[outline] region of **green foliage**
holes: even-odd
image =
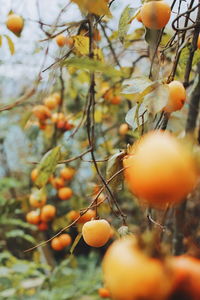
[[[118,29],[118,33],[120,41],[123,42],[125,37],[126,37],[130,24],[137,10],[137,8],[131,8],[128,4],[124,10],[121,15],[119,22]]]

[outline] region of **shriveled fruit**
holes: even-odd
[[[108,289],[106,288],[99,288],[98,293],[101,298],[109,298],[110,297],[110,293]]]
[[[180,256],[174,257],[168,262],[170,263],[174,273],[173,276],[174,279],[173,284],[173,290],[172,295],[178,297],[175,299],[182,299],[199,300],[200,298],[200,287],[199,283],[200,273],[200,260],[196,258],[192,257],[188,255],[184,255]]]
[[[46,201],[47,201],[47,197],[46,194],[43,193],[39,191],[37,192],[35,192],[30,195],[29,200],[30,205],[35,208],[39,208],[45,205]]]
[[[75,170],[72,168],[66,167],[62,169],[61,168],[60,174],[63,179],[68,181],[72,179],[75,173]]]
[[[72,241],[71,236],[68,234],[62,234],[58,237],[59,239],[59,240],[63,247],[66,247],[70,245]]]
[[[9,14],[6,23],[7,28],[11,31],[16,34],[20,34],[23,28],[24,24],[22,17],[16,14]]]
[[[83,225],[82,232],[84,241],[90,246],[95,247],[100,247],[106,244],[110,237],[110,233],[111,229],[110,225],[106,220],[102,219],[100,220],[92,220],[87,222]]]
[[[129,155],[124,158],[123,162],[125,169],[125,178],[132,193],[136,195],[143,204],[158,208],[163,209],[168,205],[173,205],[178,203],[192,191],[197,181],[197,174],[194,161],[192,155],[186,146],[182,145],[179,141],[168,132],[156,131],[152,131],[142,137],[141,139],[132,150]]]
[[[140,12],[141,16],[142,23],[148,28],[153,29],[162,29],[168,22],[170,18],[171,14],[171,9],[168,3],[167,3],[163,1],[149,1],[151,2],[146,2],[142,7]]]
[[[53,250],[58,251],[60,251],[64,248],[59,238],[57,237],[55,237],[51,242],[51,246]]]
[[[44,104],[47,108],[51,110],[56,108],[58,104],[56,98],[52,96],[50,96],[44,99]]]
[[[184,87],[182,83],[178,81],[173,81],[168,85],[169,87],[169,99],[167,104],[163,111],[170,113],[174,111],[180,110],[183,106],[185,102],[186,98],[186,92]]]
[[[127,133],[129,129],[128,124],[124,123],[120,125],[119,130],[119,134],[123,136],[127,134],[125,133]]]
[[[58,197],[62,200],[67,200],[71,198],[73,194],[73,192],[71,188],[67,187],[62,187],[64,188],[60,188],[58,191]]]
[[[63,47],[66,43],[66,37],[62,34],[60,34],[56,36],[55,39],[56,42],[59,47]]]
[[[37,224],[40,222],[40,213],[39,215],[38,211],[30,211],[28,214],[27,212],[26,219],[28,223],[36,225]]]
[[[105,285],[110,292],[112,299],[119,300],[131,300],[135,299],[154,300],[166,300],[171,290],[171,284],[170,273],[159,260],[147,257],[137,248],[135,239],[131,237],[127,237],[115,241],[108,249],[103,260],[103,274]]]
[[[51,112],[50,111],[46,106],[42,105],[38,105],[34,107],[32,111],[35,116],[40,120],[44,120],[50,117],[51,116]]]
[[[56,177],[52,179],[51,182],[51,183],[55,189],[59,189],[63,187],[64,187],[65,183],[63,179],[64,178],[58,177]]]
[[[43,206],[41,210],[41,220],[45,222],[47,222],[51,220],[55,217],[56,213],[56,209],[55,206],[49,204],[44,206]]]
[[[32,170],[31,175],[31,180],[34,182],[36,179],[38,175],[38,169],[36,168]]]
[[[42,223],[38,224],[38,229],[41,231],[46,231],[48,228],[48,224],[45,222],[40,222]]]

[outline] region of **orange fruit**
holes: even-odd
[[[125,133],[127,133],[129,129],[128,124],[124,123],[120,125],[119,130],[119,134],[123,136],[127,134]]]
[[[139,12],[136,17],[137,21],[142,23],[141,13]]]
[[[173,285],[174,293],[180,296],[184,296],[184,299],[196,300],[200,300],[200,287],[199,283],[200,273],[200,260],[189,256],[187,255],[183,255],[181,256],[173,257],[170,262],[174,272],[174,281]],[[182,299],[182,297],[180,297],[176,299]]]
[[[168,84],[169,88],[169,99],[167,104],[163,111],[170,113],[174,111],[180,110],[183,106],[185,102],[186,98],[186,92],[184,87],[182,83],[178,81],[172,81],[172,82]]]
[[[96,213],[95,210],[91,209],[87,209],[89,210],[84,214],[82,215],[79,221],[79,223],[83,223],[87,222],[96,217]]]
[[[75,173],[75,170],[72,168],[66,167],[62,169],[61,168],[60,174],[63,179],[68,181],[72,179]]]
[[[44,206],[47,200],[47,198],[46,194],[42,193],[39,191],[37,192],[35,192],[30,195],[29,199],[29,203],[32,207],[36,208],[40,208],[40,207]]]
[[[110,297],[110,293],[108,289],[104,288],[99,288],[98,293],[101,298],[109,298]]]
[[[48,228],[48,224],[45,222],[40,222],[42,223],[38,224],[38,229],[41,231],[46,231]]]
[[[93,247],[100,247],[106,244],[110,237],[110,233],[111,229],[110,225],[106,220],[102,219],[100,220],[92,220],[87,222],[83,225],[82,230],[83,238],[86,244]]]
[[[38,175],[38,169],[36,168],[32,170],[31,173],[31,180],[34,182],[36,179]]]
[[[52,118],[51,119],[53,123],[57,123],[59,121],[65,121],[65,117],[63,113],[53,113]]]
[[[73,194],[73,192],[71,188],[67,187],[62,187],[64,188],[60,188],[58,191],[58,197],[62,200],[67,200],[71,198]]]
[[[52,96],[50,96],[44,99],[44,104],[47,108],[51,110],[56,108],[58,104],[56,98]]]
[[[60,104],[61,102],[61,97],[60,93],[56,92],[52,94],[52,97],[56,99],[57,104]]]
[[[197,42],[197,48],[200,49],[200,34],[199,34]]]
[[[59,129],[63,129],[64,130],[65,129],[66,121],[64,120],[58,120],[56,124],[56,127]]]
[[[62,34],[60,34],[56,36],[55,39],[56,42],[59,47],[63,47],[66,43],[66,37]]]
[[[140,12],[141,16],[142,23],[148,28],[151,29],[161,29],[164,27],[165,27],[169,20],[171,15],[171,9],[168,3],[167,3],[163,1],[149,1],[151,2],[146,2],[142,7]]]
[[[142,137],[140,141],[132,149],[129,155],[124,158],[123,163],[125,168],[125,178],[132,193],[136,195],[142,203],[158,208],[163,209],[168,205],[173,205],[178,203],[192,191],[197,181],[197,174],[194,161],[192,156],[188,149],[183,145],[174,137],[170,133],[161,131],[152,131]]]
[[[158,300],[166,300],[171,290],[171,280],[168,271],[159,260],[147,257],[136,247],[136,240],[132,237],[127,237],[115,241],[108,249],[103,259],[103,274],[105,285],[109,291],[112,299],[119,300],[131,300],[135,299]]]
[[[24,25],[24,21],[23,21],[22,17],[16,14],[12,14],[8,15],[6,23],[7,28],[11,31],[16,34],[20,34],[20,33],[22,30]]]
[[[65,129],[66,131],[70,130],[74,128],[74,125],[66,121],[65,125]]]
[[[58,237],[59,239],[59,240],[63,247],[66,247],[70,245],[72,241],[71,236],[68,234],[62,234]]]
[[[78,211],[72,210],[67,214],[68,219],[71,221],[75,221],[80,215],[80,213]]]
[[[39,211],[32,211],[28,213],[27,212],[26,218],[27,222],[31,224],[35,224],[35,225],[39,223],[40,221],[40,216],[38,212]]]
[[[119,96],[115,96],[111,98],[110,102],[111,104],[115,104],[116,105],[121,103],[121,97]]]
[[[103,98],[108,101],[112,101],[110,100],[112,99],[114,95],[113,96],[113,91],[114,90],[110,89],[108,90],[104,93]]]
[[[41,210],[41,219],[43,222],[47,222],[51,220],[55,217],[56,213],[56,209],[55,206],[49,204],[44,206],[43,206]]]
[[[73,46],[74,42],[72,38],[68,37],[66,39],[66,45],[71,48]]]
[[[64,178],[58,177],[53,178],[51,179],[51,183],[55,189],[59,189],[63,187],[64,187],[65,183],[63,179]]]
[[[99,42],[101,39],[101,35],[98,29],[94,29],[93,36],[94,41]]]
[[[38,105],[34,107],[32,111],[35,116],[40,120],[44,120],[50,117],[51,116],[51,112],[50,111],[46,106],[42,105]]]
[[[60,251],[64,248],[59,238],[60,237],[54,237],[56,238],[52,239],[51,244],[52,249],[56,251]]]

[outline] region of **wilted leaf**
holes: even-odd
[[[64,65],[69,66],[77,67],[78,69],[82,69],[87,70],[93,72],[101,72],[110,77],[119,77],[121,74],[121,72],[113,68],[113,67],[99,61],[94,60],[87,57],[81,58],[74,57],[70,59],[69,59],[64,62]]]
[[[131,23],[132,18],[137,10],[137,8],[132,8],[128,5],[123,11],[120,18],[118,28],[118,35],[121,42],[123,42],[126,35],[130,26],[130,21]]]
[[[79,242],[82,236],[82,233],[79,233],[76,237],[71,247],[70,252],[72,255],[74,251],[74,250]]]
[[[13,55],[15,53],[15,49],[14,44],[10,37],[8,35],[4,35],[4,36],[7,40],[7,41],[11,55]]]
[[[148,111],[152,113],[153,115],[161,111],[166,105],[168,101],[169,95],[169,88],[167,84],[159,84],[153,91],[144,97],[144,102],[146,106],[147,108],[148,106]]]
[[[148,112],[146,107],[142,104],[137,104],[139,105],[136,105],[127,112],[125,119],[126,121],[132,128],[134,130],[143,124],[148,120]]]
[[[136,101],[141,101],[145,95],[146,95],[152,91],[155,87],[155,85],[156,83],[151,81],[148,77],[140,76],[127,80],[125,80],[124,83],[122,90],[122,94],[128,98],[128,99]]]
[[[85,56],[89,54],[89,38],[81,35],[77,35],[72,37],[74,43],[73,52],[77,55],[81,56]]]
[[[110,13],[107,1],[103,0],[72,0],[70,1],[77,3],[79,7],[81,10],[85,10],[89,12],[90,13],[95,14],[100,16],[102,15],[106,15],[111,16],[111,13]]]
[[[47,182],[49,178],[54,171],[58,162],[60,159],[61,154],[60,151],[60,146],[58,146],[54,148],[46,153],[43,157],[38,167],[37,166],[38,171],[38,175],[36,179],[35,184],[39,187],[43,187]]]
[[[106,174],[107,181],[108,180],[115,174],[120,170],[123,168],[123,158],[125,155],[125,153],[124,152],[120,152],[115,154],[108,160]],[[121,189],[121,185],[123,181],[123,172],[122,172],[113,179],[109,184],[112,190],[117,190]]]

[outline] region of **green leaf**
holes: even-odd
[[[159,84],[153,91],[144,97],[144,101],[143,101],[148,109],[148,111],[152,113],[154,115],[162,110],[166,105],[168,101],[169,95],[169,88],[167,84]]]
[[[57,164],[61,157],[60,146],[57,146],[46,153],[43,157],[37,168],[38,170],[38,175],[35,182],[36,185],[41,188],[47,184],[49,178],[55,170]]]
[[[32,225],[19,219],[7,218],[3,216],[0,219],[0,224],[5,225],[14,226],[18,226],[24,228],[33,229],[36,227]]]
[[[87,70],[93,72],[101,72],[105,74],[106,76],[111,77],[119,77],[121,76],[121,72],[118,70],[117,70],[111,66],[106,64],[99,61],[94,60],[87,57],[80,58],[76,57],[74,57],[72,58],[67,60],[63,63],[68,67],[69,66],[77,67],[75,68]]]
[[[26,240],[31,243],[35,244],[36,242],[36,241],[31,235],[25,234],[23,230],[17,229],[16,230],[12,230],[6,233],[6,237],[9,238],[15,238],[19,237],[25,240]]]
[[[123,43],[125,36],[126,36],[130,26],[131,21],[133,17],[137,10],[137,8],[132,8],[128,5],[129,6],[126,6],[122,13],[119,21],[118,30],[118,35],[121,42]]]
[[[156,83],[151,81],[148,77],[142,76],[139,76],[135,77],[131,78],[133,79],[126,80],[124,81],[124,85],[122,89],[122,94],[127,98],[131,100],[137,101],[141,101],[144,97],[146,95],[152,91],[155,87]]]
[[[15,52],[15,48],[14,44],[12,40],[8,35],[4,35],[4,36],[7,40],[7,41],[11,55],[13,55]]]
[[[107,163],[106,176],[107,180],[109,179],[120,170],[123,168],[123,158],[125,155],[125,151],[114,154],[110,159],[109,159]],[[110,187],[113,191],[121,189],[123,180],[123,172],[122,172],[114,178],[109,184]]]
[[[133,130],[137,129],[137,128],[145,123],[148,119],[148,112],[146,106],[142,105],[144,104],[139,104],[137,105],[136,105],[127,112],[125,119],[127,123],[131,126]]]
[[[70,254],[73,254],[74,250],[79,242],[82,236],[82,233],[79,233],[76,237],[72,245],[70,250]]]

